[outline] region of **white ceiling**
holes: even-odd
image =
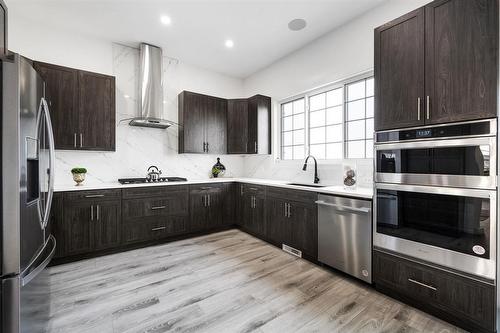
[[[265,0],[200,0],[164,1],[154,0],[6,0],[12,20],[19,16],[37,23],[47,24],[60,29],[134,46],[141,42],[147,42],[163,47],[165,54],[181,61],[235,77],[244,78],[261,69],[359,15],[382,3],[385,0]],[[291,32],[286,25],[294,18],[304,18],[307,22],[307,27],[301,31]],[[170,26],[163,25],[160,21],[161,14],[171,16],[172,22]],[[234,40],[235,46],[231,49],[225,49],[224,41],[229,38]]]

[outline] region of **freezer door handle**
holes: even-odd
[[[337,210],[342,211],[360,212],[363,213],[370,213],[371,209],[372,208],[364,207],[355,207],[340,205],[329,203],[326,202],[322,200],[315,201],[315,203],[319,205],[331,207]]]
[[[26,272],[21,274],[21,286],[25,286],[31,282],[43,269],[45,269],[52,259],[55,253],[56,245],[56,240],[51,234],[44,248],[39,254],[49,253],[35,268],[31,269],[31,266],[37,262],[39,257],[35,258],[25,271]]]
[[[43,213],[42,220],[42,226],[44,230],[47,226],[50,215],[50,211],[52,203],[54,190],[54,184],[55,172],[54,168],[55,160],[55,145],[51,120],[48,106],[46,100],[42,96],[40,103],[39,111],[44,113],[44,119],[48,133],[49,149],[49,165],[48,194],[45,208]]]

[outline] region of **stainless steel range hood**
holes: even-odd
[[[164,129],[169,127],[173,124],[163,118],[163,84],[162,75],[163,73],[162,48],[143,43],[140,46],[140,64],[139,89],[140,103],[139,108],[141,113],[140,116],[131,120],[129,124],[133,126],[150,127]]]

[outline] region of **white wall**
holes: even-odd
[[[209,178],[211,167],[216,161],[216,156],[212,155],[178,154],[178,132],[176,126],[163,130],[132,127],[126,122],[117,122],[138,115],[138,75],[139,53],[137,49],[60,31],[34,25],[22,19],[10,16],[11,27],[9,34],[11,50],[36,60],[113,75],[116,77],[116,103],[117,121],[116,152],[56,151],[56,185],[72,184],[70,169],[76,166],[85,166],[89,172],[85,183],[91,184],[111,182],[121,177],[144,176],[147,167],[154,164],[160,167],[164,175],[183,176],[192,179]],[[197,92],[232,98],[242,96],[242,80],[233,78],[165,58],[164,63],[164,92],[165,108],[164,113],[167,119],[177,122],[177,95],[183,90],[192,90]],[[230,176],[244,176],[243,159],[238,156],[221,156]]]
[[[429,2],[429,0],[389,0],[383,4],[312,42],[306,46],[274,63],[268,67],[252,75],[244,80],[244,91],[247,96],[256,93],[272,96],[274,103],[273,118],[274,122],[278,121],[277,102],[285,98],[373,69],[374,41],[373,32],[374,28],[402,15]],[[247,157],[245,173],[248,176],[259,176],[271,173],[274,177],[287,178],[293,177],[297,180],[311,180],[311,174],[299,172],[303,161],[278,161],[273,157]],[[334,162],[330,161],[321,163],[320,168],[320,178],[332,183],[341,182],[342,161]],[[369,185],[372,181],[372,161],[368,160],[348,161],[356,164],[362,185]],[[277,143],[277,135],[276,130],[272,135]],[[278,151],[279,147],[275,146],[272,151]]]

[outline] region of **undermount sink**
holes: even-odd
[[[322,188],[320,187],[325,187],[328,185],[323,185],[311,183],[287,183],[287,185],[302,186],[311,187]]]

